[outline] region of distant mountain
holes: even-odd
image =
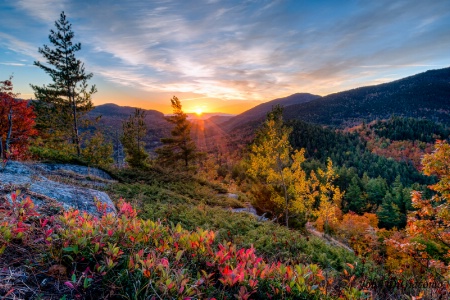
[[[263,103],[232,118],[228,121],[223,124],[226,128],[231,129],[237,127],[246,123],[250,121],[261,120],[265,118],[267,113],[271,110],[273,106],[277,105],[281,105],[285,107],[297,104],[310,102],[311,101],[320,98],[320,96],[307,93],[297,93],[287,97],[275,99],[268,102]]]
[[[135,107],[125,106],[120,106],[116,104],[110,103],[97,106],[91,111],[89,113],[90,116],[95,116],[102,115],[106,117],[113,117],[126,118],[135,112]],[[147,117],[150,117],[158,119],[163,119],[164,114],[158,111],[154,110],[145,110]]]
[[[218,125],[228,121],[234,117],[236,116],[234,115],[217,115],[207,118],[206,120],[214,124]]]
[[[408,117],[425,118],[450,124],[450,68],[432,70],[388,83],[372,86],[363,87],[333,94],[304,103],[292,105],[284,114],[287,119],[298,119],[309,122],[326,125],[332,125],[340,127],[350,126],[359,123],[363,120],[368,121],[388,118],[394,114]]]
[[[88,113],[88,118],[92,120],[100,117],[99,121],[93,125],[91,129],[101,129],[111,140],[116,134],[120,135],[122,131],[122,122],[129,118],[135,111],[135,107],[121,106],[110,103],[97,106]],[[164,118],[164,114],[155,110],[144,110],[146,113],[145,123],[147,124],[148,132],[147,136],[145,140],[147,150],[151,150],[161,145],[159,138],[170,135],[170,125]]]
[[[188,117],[188,119],[202,119],[204,120],[216,117],[224,117],[229,119],[230,118],[236,116],[235,114],[231,114],[218,112],[204,112],[200,115],[199,115],[196,113],[187,113]]]

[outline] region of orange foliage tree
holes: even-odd
[[[35,121],[34,123],[35,115],[31,106],[29,106],[27,101],[15,99],[16,95],[13,92],[13,85],[11,80],[0,81],[0,157],[3,161],[10,158],[23,159],[27,157],[27,151],[30,137],[35,136],[38,132],[34,129]]]
[[[344,239],[354,249],[356,254],[364,256],[371,254],[379,248],[377,234],[378,228],[377,226],[378,222],[377,215],[370,213],[364,213],[364,215],[358,215],[355,213],[351,212],[344,215],[337,227],[337,235]]]
[[[437,176],[439,180],[436,184],[428,186],[435,194],[429,199],[424,199],[422,193],[413,190],[412,197],[412,201],[413,205],[416,210],[409,215],[407,225],[405,230],[407,239],[401,240],[393,240],[388,241],[401,251],[406,252],[415,259],[416,263],[420,264],[424,268],[434,270],[433,274],[450,278],[450,208],[449,204],[450,198],[450,146],[447,142],[438,140],[435,145],[435,150],[430,154],[424,156],[422,160],[423,170],[424,174]]]

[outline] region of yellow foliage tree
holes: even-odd
[[[326,170],[318,169],[319,185],[318,187],[319,191],[319,195],[320,203],[318,211],[317,211],[319,223],[323,223],[323,228],[325,233],[329,232],[330,226],[336,223],[340,213],[340,209],[342,200],[344,193],[340,191],[339,187],[337,187],[332,183],[337,179],[338,175],[334,173],[332,160],[328,158]]]
[[[292,148],[288,139],[292,129],[283,125],[282,112],[282,107],[276,106],[268,115],[263,127],[259,131],[255,140],[251,147],[248,174],[253,177],[259,179],[271,193],[271,201],[278,207],[284,211],[284,215],[286,226],[289,227],[289,218],[293,215],[305,214],[312,209],[317,185],[317,181],[314,176],[309,180],[301,166],[305,159],[304,154],[304,149],[297,151],[290,155]]]

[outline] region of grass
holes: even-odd
[[[317,263],[323,267],[335,270],[341,270],[348,263],[353,263],[358,260],[355,255],[344,249],[327,244],[324,240],[313,236],[308,236],[303,232],[296,230],[291,230],[270,221],[260,222],[253,216],[247,213],[233,213],[230,208],[244,207],[244,203],[239,200],[226,197],[225,191],[220,186],[200,180],[189,174],[181,174],[167,173],[163,170],[154,168],[143,171],[137,171],[123,170],[113,176],[122,182],[110,186],[107,192],[115,199],[122,198],[133,203],[138,209],[140,218],[154,220],[160,220],[164,223],[180,224],[189,231],[198,228],[215,231],[217,235],[216,241],[220,242],[224,240],[232,241],[238,247],[247,247],[254,246],[258,254],[266,258],[286,260],[298,263]]]

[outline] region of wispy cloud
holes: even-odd
[[[450,2],[446,0],[426,1],[417,0],[336,2],[332,1],[221,1],[203,0],[181,1],[170,0],[160,1],[58,1],[54,0],[36,1],[19,0],[15,3],[15,8],[43,24],[52,24],[58,17],[61,10],[65,10],[79,40],[83,43],[83,57],[89,70],[117,86],[149,92],[189,93],[199,97],[235,100],[267,100],[297,92],[309,92],[325,94],[360,85],[375,83],[394,77],[392,68],[399,78],[415,71],[448,66],[450,61],[447,50],[450,46]],[[0,45],[38,60],[36,46],[27,44],[25,33],[14,36],[0,32]]]
[[[37,18],[37,19],[53,23],[57,17],[61,12],[67,8],[68,0],[41,0],[37,1],[33,0],[16,0],[15,3],[16,6],[26,11],[31,15]]]
[[[6,62],[0,62],[1,65],[11,66],[15,66],[19,67],[30,66],[22,63]]]
[[[36,50],[37,50],[35,46],[27,42],[9,34],[4,33],[0,31],[0,46],[13,52],[19,53],[35,59],[39,58],[39,55]]]

